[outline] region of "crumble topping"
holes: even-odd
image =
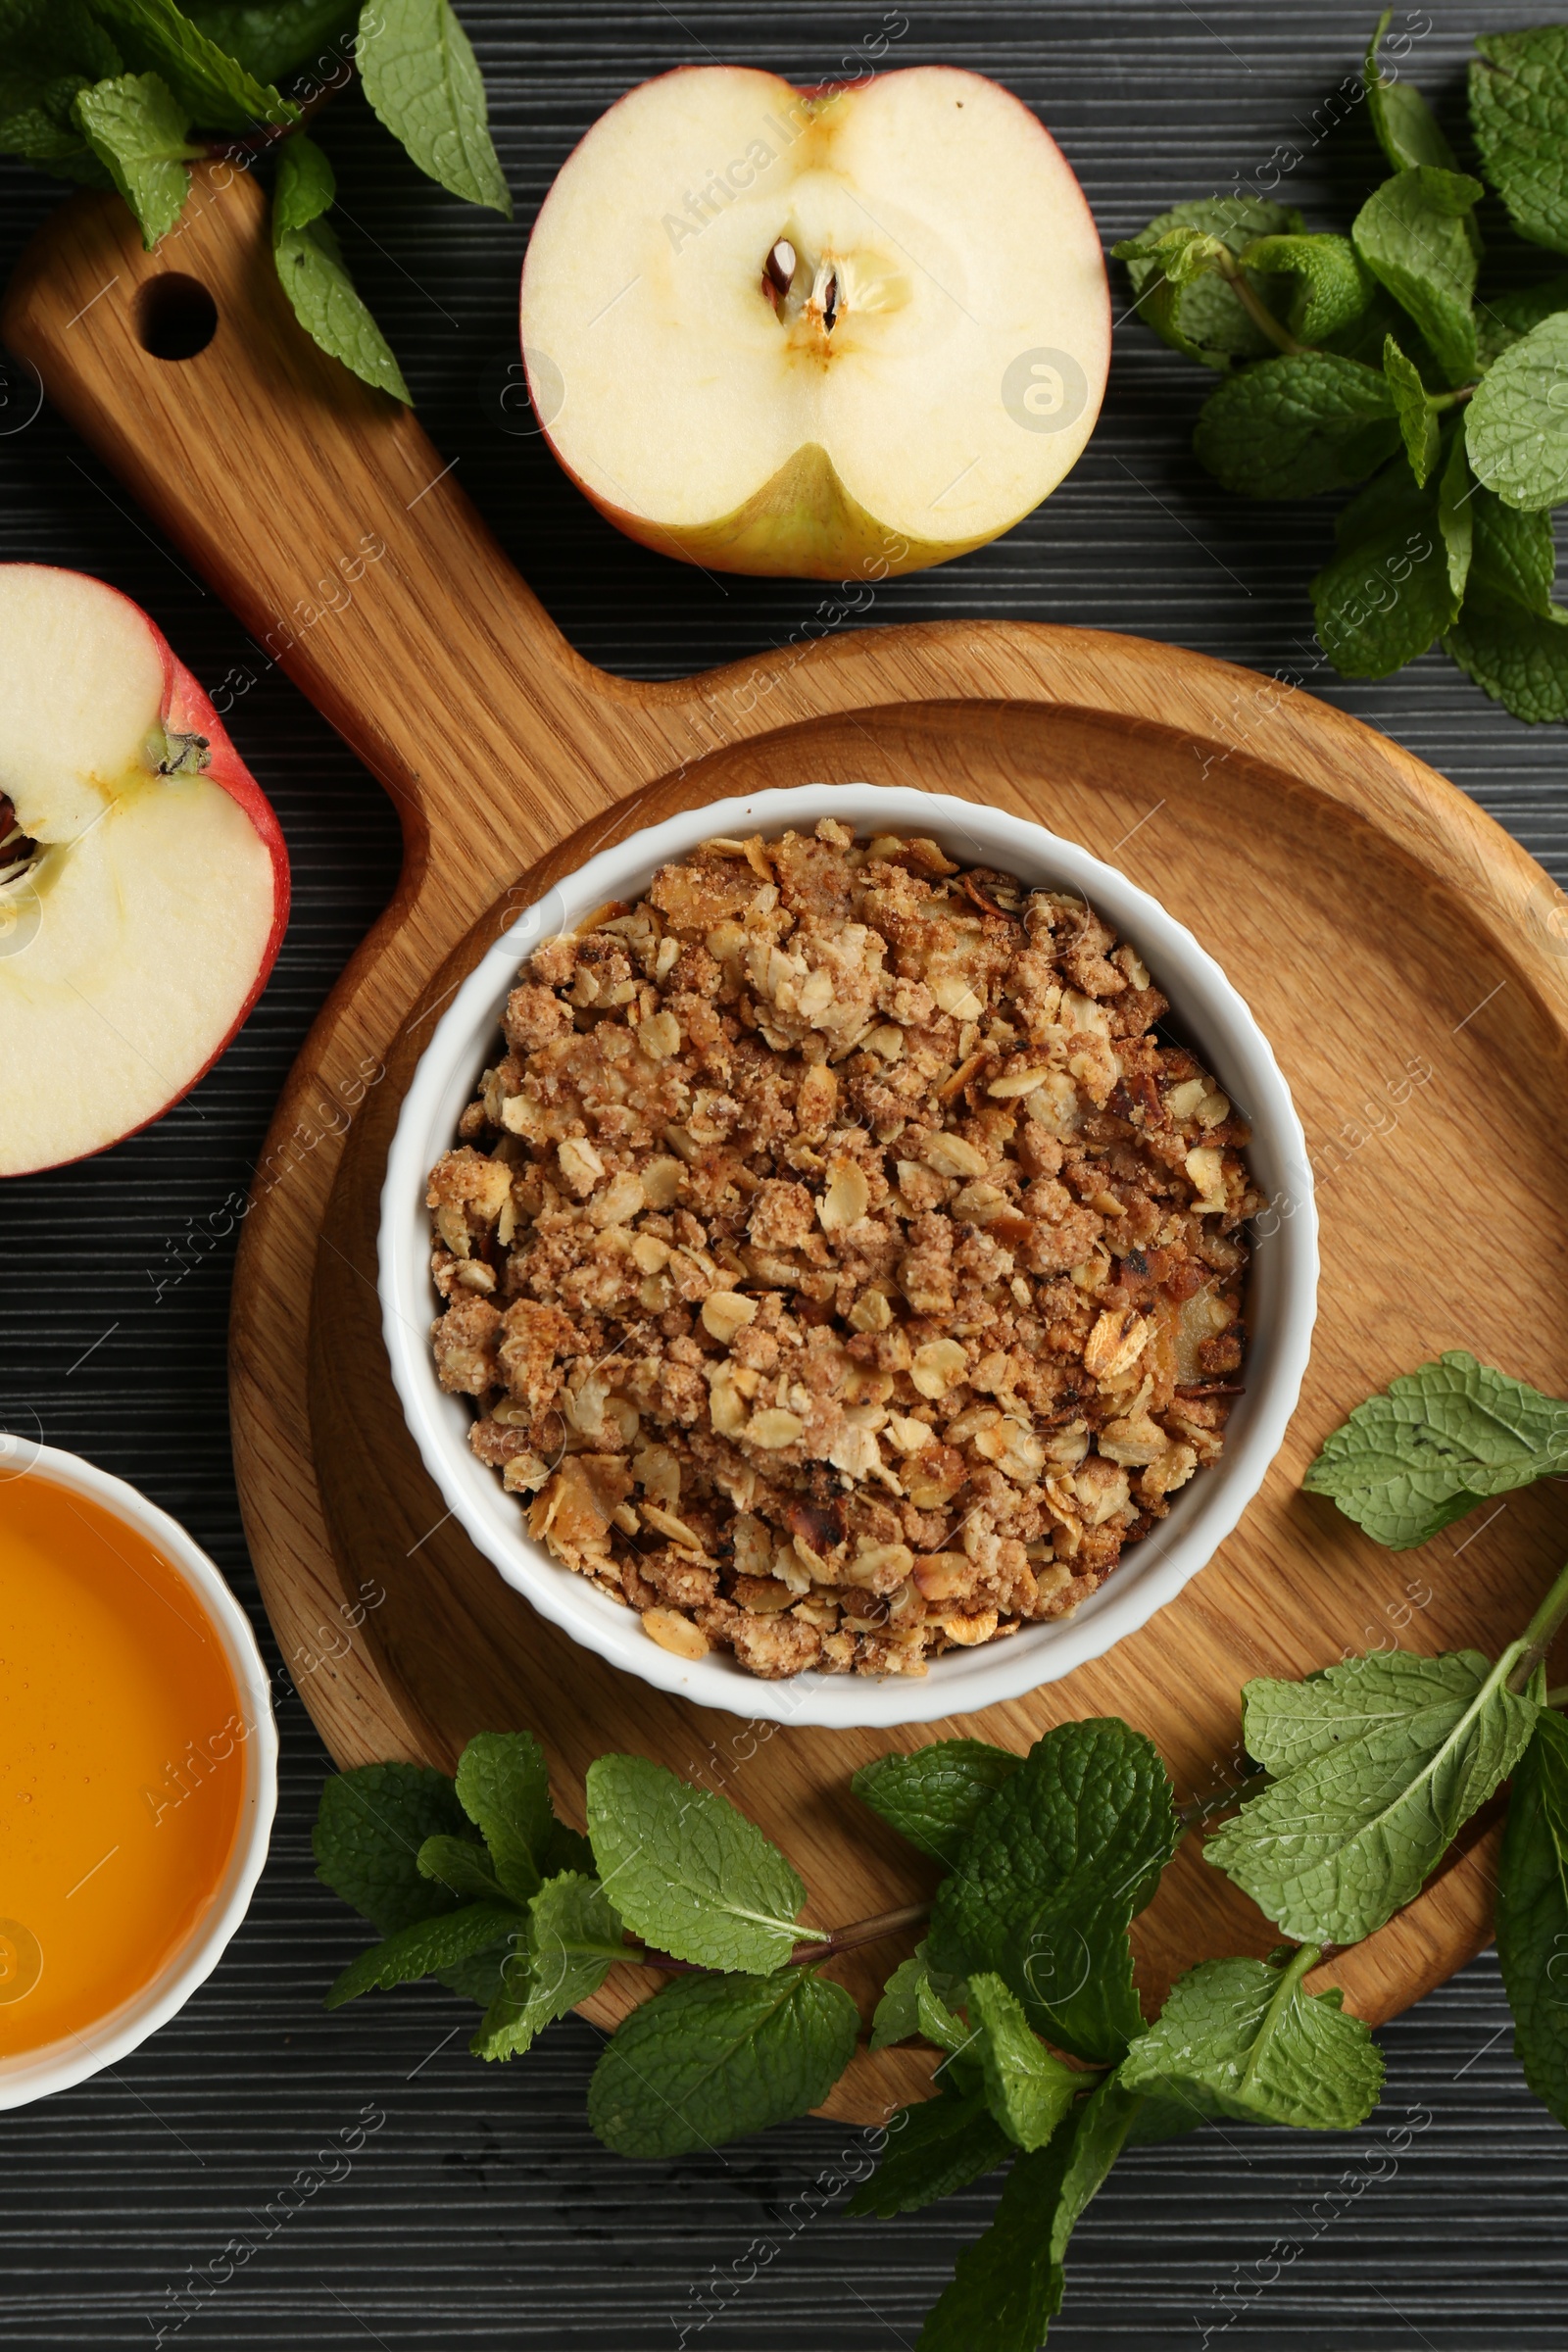
[[[1140,958],[1081,899],[953,862],[931,840],[857,836],[829,817],[809,835],[712,841],[657,873],[643,901],[612,905],[533,952],[508,1001],[501,1056],[430,1177],[439,1380],[477,1401],[471,1441],[556,1559],[638,1611],[652,1640],[687,1658],[723,1644],[754,1675],[922,1673],[933,1654],[1003,1638],[1077,1608],[1220,1446],[1242,1358],[1243,1222],[1262,1205],[1242,1153],[1250,1131],[1196,1057],[1155,1034],[1168,1006]]]

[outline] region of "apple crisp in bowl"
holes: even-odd
[[[1244,1366],[1245,1224],[1264,1205],[1247,1157],[1250,1131],[1200,1055],[1171,1039],[1157,975],[1086,895],[955,858],[931,837],[822,818],[809,828],[706,840],[657,869],[642,896],[612,902],[532,950],[507,999],[503,1036],[429,1180],[439,1386],[473,1402],[469,1442],[554,1560],[636,1612],[653,1642],[682,1661],[725,1650],[750,1675],[922,1676],[945,1652],[998,1642],[1076,1611],[1219,1457]]]

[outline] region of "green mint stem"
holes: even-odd
[[[1568,1686],[1559,1686],[1548,1690],[1545,1703],[1550,1707],[1559,1709],[1568,1708]]]
[[[1522,1638],[1523,1647],[1517,1653],[1508,1675],[1508,1689],[1521,1692],[1544,1655],[1553,1636],[1568,1614],[1568,1565],[1564,1565],[1530,1621]]]
[[[847,1951],[886,1937],[928,1921],[932,1907],[930,1901],[908,1905],[832,1931],[813,1935],[810,1940],[800,1942],[792,1951],[786,1965],[793,1966],[828,1961]],[[628,1944],[624,1956],[628,1963],[673,1973],[710,1974],[717,1973],[694,1963],[677,1960],[654,1947]]]
[[[1316,348],[1300,344],[1273,315],[1250,283],[1245,271],[1233,256],[1227,253],[1217,259],[1216,266],[1254,323],[1288,357],[1309,356]]]
[[[1468,401],[1480,387],[1477,383],[1472,383],[1446,393],[1439,395],[1428,395],[1428,407],[1435,412],[1443,412],[1456,407]]]

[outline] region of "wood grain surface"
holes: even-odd
[[[663,687],[614,681],[569,652],[406,411],[356,384],[299,334],[274,280],[253,184],[221,169],[202,171],[180,238],[148,258],[114,200],[77,198],[30,248],[7,297],[4,332],[64,411],[385,784],[404,825],[403,882],[314,1029],[279,1106],[245,1233],[231,1336],[234,1437],[249,1542],[285,1658],[372,1575],[389,1594],[346,1655],[309,1679],[308,1703],[340,1763],[403,1753],[446,1765],[478,1727],[531,1724],[571,1791],[593,1753],[629,1744],[727,1789],[794,1856],[820,1921],[878,1911],[920,1890],[920,1876],[846,1796],[845,1777],[871,1753],[962,1730],[1019,1747],[1057,1720],[1121,1712],[1156,1738],[1184,1793],[1221,1779],[1238,1738],[1238,1685],[1254,1672],[1296,1674],[1376,1642],[1494,1646],[1519,1626],[1553,1566],[1549,1496],[1515,1497],[1507,1555],[1479,1574],[1465,1529],[1420,1577],[1297,1491],[1304,1462],[1351,1402],[1438,1344],[1463,1344],[1550,1389],[1568,1381],[1568,1266],[1557,1204],[1568,1122],[1568,976],[1554,887],[1502,831],[1409,755],[1324,705],[1200,657],[1131,639],[1007,622],[869,631],[792,658]],[[592,850],[680,807],[761,786],[855,779],[920,784],[1037,816],[1128,870],[1220,957],[1275,1045],[1312,1144],[1325,1233],[1322,1312],[1309,1383],[1283,1455],[1238,1533],[1178,1602],[1103,1660],[1009,1707],[903,1734],[750,1733],[615,1674],[537,1619],[452,1529],[403,1429],[377,1338],[373,1227],[385,1144],[431,1017],[498,924]],[[1486,1939],[1492,1844],[1484,1829],[1406,1914],[1332,1967],[1360,2014],[1386,2019],[1450,1972]],[[1139,1931],[1140,1963],[1151,1989],[1208,1952],[1268,1948],[1273,1932],[1189,1842]],[[211,290],[220,325],[203,353],[175,364],[142,349],[143,286],[173,268]],[[878,2116],[921,2062],[858,2059],[831,2112]],[[863,2004],[894,1955],[880,1950],[843,1968]]]

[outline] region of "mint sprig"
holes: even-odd
[[[1236,1798],[1196,1798],[1179,1814],[1152,1743],[1115,1718],[1058,1725],[1023,1755],[966,1740],[887,1755],[856,1775],[856,1793],[947,1873],[932,1901],[829,1932],[800,1928],[805,1886],[786,1857],[731,1805],[642,1757],[603,1756],[587,1774],[590,1844],[553,1816],[545,1753],[529,1734],[482,1734],[464,1751],[455,1780],[404,1764],[341,1774],[325,1786],[315,1840],[320,1873],[382,1931],[329,1990],[330,2005],[429,1973],[484,2006],[472,2053],[507,2060],[628,1967],[667,1980],[608,2039],[589,2088],[589,2122],[609,2147],[645,2161],[702,2152],[818,2108],[853,2056],[862,2024],[850,1994],[827,1974],[838,1952],[931,1922],[928,1937],[892,1967],[872,2023],[871,2049],[919,2040],[935,2053],[933,2095],[891,2118],[882,2162],[847,2210],[886,2218],[918,2211],[1008,2164],[995,2221],[960,2260],[918,2338],[922,2352],[1036,2352],[1063,2298],[1069,2235],[1125,2147],[1173,2137],[1215,2118],[1316,2132],[1353,2130],[1378,2102],[1382,2059],[1338,1987],[1306,1990],[1327,1947],[1369,1935],[1417,1892],[1464,1824],[1512,1772],[1516,1783],[1503,1858],[1498,1940],[1528,2079],[1554,2113],[1568,2120],[1568,2039],[1552,1975],[1568,1942],[1568,1737],[1548,1701],[1543,1655],[1568,1609],[1568,1568],[1499,1658],[1377,1653],[1247,1688],[1242,1735],[1266,1786],[1206,1839],[1205,1857],[1252,1893],[1297,1948],[1200,1961],[1148,2018],[1135,1990],[1128,1925],[1153,1893],[1185,1825],[1200,1836]],[[1395,1447],[1396,1494],[1381,1499],[1390,1541],[1405,1539],[1411,1452],[1424,1475],[1518,1483],[1549,1461],[1565,1408],[1457,1353],[1370,1400],[1327,1446],[1371,1532],[1383,1523],[1363,1491]],[[1539,596],[1542,551],[1499,507],[1475,534],[1491,576]]]
[[[1568,503],[1568,273],[1523,288],[1479,292],[1485,253],[1475,209],[1489,187],[1501,196],[1522,234],[1558,252],[1568,251],[1568,26],[1481,38],[1470,75],[1470,112],[1483,177],[1464,170],[1418,90],[1379,66],[1389,11],[1373,30],[1365,65],[1369,117],[1393,174],[1365,190],[1347,236],[1291,219],[1263,225],[1256,208],[1220,200],[1175,207],[1112,251],[1126,262],[1140,317],[1177,351],[1228,376],[1201,409],[1193,439],[1198,460],[1235,494],[1267,500],[1318,496],[1373,479],[1340,518],[1338,555],[1310,583],[1319,642],[1344,675],[1381,679],[1438,643],[1493,698],[1529,722],[1568,719],[1568,614],[1535,584],[1525,597],[1484,564],[1470,570],[1467,498],[1485,493],[1514,511],[1536,514]]]
[[[294,315],[309,336],[365,381],[406,403],[412,398],[396,359],[354,286],[329,218],[336,182],[326,155],[302,129],[358,64],[373,108],[424,172],[461,197],[511,214],[511,201],[487,128],[484,87],[470,44],[447,0],[4,0],[0,24],[0,153],[18,156],[53,176],[117,190],[131,209],[150,251],[178,224],[190,194],[190,164],[217,155],[250,166],[277,161],[270,225],[275,264]],[[294,96],[280,85],[304,71]]]

